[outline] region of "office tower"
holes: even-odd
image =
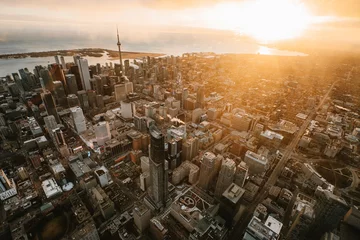
[[[49,115],[49,116],[44,117],[45,126],[46,126],[48,133],[52,133],[52,130],[56,128],[57,128],[57,123],[55,117],[53,115]]]
[[[91,90],[87,91],[89,105],[90,109],[92,109],[96,107],[96,92],[94,90]]]
[[[124,72],[125,70],[124,74],[127,76],[129,76],[130,65],[130,61],[127,59],[125,60],[124,61],[124,68],[125,66]]]
[[[252,123],[252,118],[246,115],[238,113],[237,113],[233,115],[231,123],[233,128],[240,131],[247,131],[250,129],[251,121]]]
[[[85,89],[83,87],[82,79],[80,75],[80,70],[79,66],[75,65],[72,65],[70,68],[70,69],[69,73],[74,75],[75,77],[76,82],[77,86],[77,90],[81,90]]]
[[[64,73],[59,64],[54,64],[50,65],[50,71],[53,81],[62,81],[60,82],[65,83],[65,78]]]
[[[245,183],[245,181],[248,175],[248,168],[245,162],[241,161],[237,167],[236,170],[234,178],[234,183],[241,187],[243,187]]]
[[[105,105],[104,104],[103,96],[101,95],[96,95],[96,103],[97,107],[101,109],[104,108]]]
[[[80,103],[78,97],[74,94],[70,94],[67,97],[67,101],[69,109],[70,108],[78,106],[80,106]]]
[[[225,190],[221,196],[220,201],[219,216],[221,216],[226,222],[227,227],[231,227],[234,218],[238,212],[239,209],[241,204],[241,198],[244,194],[246,190],[233,183],[232,182],[226,190]]]
[[[152,125],[149,130],[151,138],[150,149],[150,167],[151,189],[150,194],[151,202],[155,209],[159,209],[163,207],[168,199],[168,165],[165,160],[164,137],[160,130],[156,126]]]
[[[97,123],[94,127],[95,134],[97,142],[98,145],[101,146],[105,144],[105,142],[111,139],[110,127],[108,122],[104,121]]]
[[[103,88],[104,84],[103,80],[100,76],[96,75],[95,77],[94,75],[96,89],[96,93],[101,95],[105,94],[103,92]]]
[[[77,94],[78,91],[78,87],[75,75],[73,74],[68,74],[64,76],[67,78],[66,79],[67,93],[70,94]]]
[[[116,101],[122,101],[126,100],[126,89],[125,84],[118,84],[114,86],[115,98]]]
[[[200,108],[204,106],[205,99],[204,92],[204,86],[202,85],[200,85],[197,90],[196,101],[197,107],[201,107]]]
[[[79,90],[77,94],[78,96],[81,108],[85,111],[87,111],[89,108],[88,96],[86,91],[85,90],[81,90],[80,92]]]
[[[236,168],[236,164],[235,163],[232,159],[226,158],[222,163],[218,178],[215,189],[215,196],[220,197],[221,197],[225,190],[230,186],[233,181]]]
[[[60,119],[57,112],[56,107],[55,101],[52,95],[49,91],[42,93],[41,96],[43,102],[45,106],[46,110],[48,114],[49,115],[53,115],[55,118],[57,123],[60,123]]]
[[[52,129],[52,134],[54,138],[54,142],[58,147],[64,145],[66,145],[66,143],[62,130],[59,128],[54,128],[56,129]]]
[[[100,240],[100,238],[95,225],[92,221],[86,221],[86,222],[79,226],[72,232],[70,237],[68,238],[75,240],[75,239],[88,240]]]
[[[254,174],[260,174],[267,170],[268,164],[268,159],[265,157],[253,152],[249,150],[248,150],[245,155],[244,162],[248,165],[249,169],[249,173],[250,172]]]
[[[62,69],[66,69],[66,63],[64,57],[65,56],[60,56],[60,58]]]
[[[182,161],[183,161],[187,160],[192,161],[193,158],[198,155],[200,145],[199,140],[196,136],[195,138],[191,138],[186,140],[182,147]]]
[[[131,82],[126,82],[125,85],[125,89],[126,95],[130,95],[129,94],[134,92],[133,87],[133,83]]]
[[[66,107],[67,103],[66,95],[63,84],[61,81],[55,81],[54,84],[54,89],[55,97],[59,105]]]
[[[31,84],[31,80],[29,74],[29,72],[26,67],[25,69],[19,69],[20,77],[21,75],[21,80],[23,87],[25,91],[30,91],[32,86]]]
[[[82,109],[79,107],[72,107],[70,109],[72,116],[73,122],[74,120],[74,125],[75,129],[79,134],[85,131],[86,131],[86,124],[85,117],[84,117]]]
[[[303,194],[299,193],[296,198],[295,202],[292,208],[291,217],[291,224],[290,228],[287,233],[286,239],[292,240],[296,240],[307,239],[307,235],[309,234],[309,230],[313,223],[315,216],[314,212],[314,208],[315,200]]]
[[[82,58],[78,57],[77,58],[77,66],[79,67],[79,71],[82,84],[82,89],[80,90],[91,90],[90,79],[90,74],[89,70],[88,63],[87,59]]]
[[[54,56],[56,64],[60,64],[59,57],[60,56],[56,55]]]
[[[243,240],[272,240],[279,239],[280,232],[283,225],[283,224],[271,216],[269,215],[267,219],[264,224],[259,218],[253,216],[246,229],[245,233],[243,237]]]
[[[119,33],[117,28],[117,38],[118,42],[117,43],[119,55],[120,67],[121,75],[124,75],[123,68],[122,54],[121,51],[121,44],[119,38]]]
[[[136,204],[134,209],[133,212],[134,223],[141,233],[142,232],[148,228],[150,224],[151,214],[150,209],[145,206],[147,205],[141,204]]]
[[[216,162],[216,157],[214,153],[210,152],[206,152],[202,158],[201,160],[200,173],[198,185],[201,188],[205,190],[208,190],[214,174],[213,173],[215,168]]]
[[[25,91],[22,83],[18,73],[12,73],[12,75],[17,86],[18,86],[20,93],[23,93]]]
[[[53,91],[54,90],[54,86],[52,77],[49,71],[50,70],[45,69],[41,69],[40,72],[40,76],[43,82],[45,89],[49,91]]]
[[[333,194],[332,192],[318,188],[315,193],[316,199],[316,203],[314,207],[315,217],[315,221],[312,227],[312,231],[309,232],[309,237],[314,237],[314,239],[318,239],[326,232],[331,231],[336,228],[350,208],[344,199],[340,198],[340,197]]]
[[[166,158],[169,164],[169,168],[173,170],[174,169],[179,166],[180,166],[181,162],[182,144],[182,138],[176,138],[169,140],[167,144]]]

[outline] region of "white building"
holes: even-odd
[[[103,166],[101,166],[101,167],[96,170],[95,169],[95,174],[97,178],[98,182],[102,188],[109,185],[113,183],[112,179],[111,178],[110,174],[107,168]]]
[[[97,144],[100,146],[104,145],[106,141],[110,140],[111,138],[110,127],[108,122],[107,121],[103,121],[98,123],[94,126],[94,128]]]
[[[79,134],[85,131],[86,131],[86,124],[85,117],[84,117],[82,109],[79,107],[72,107],[74,108],[70,108],[72,116],[74,122],[74,126],[76,130]]]
[[[263,172],[267,169],[268,161],[268,159],[263,156],[260,155],[249,150],[248,150],[245,155],[244,162],[248,165],[250,173],[259,174]]]
[[[51,179],[47,179],[42,182],[42,187],[47,198],[50,198],[62,193],[62,191],[60,187],[56,182],[54,178],[49,178]]]
[[[122,117],[127,118],[132,118],[133,116],[134,111],[135,113],[134,107],[135,107],[132,102],[121,101],[121,113]]]
[[[75,62],[79,68],[80,77],[81,79],[84,90],[91,90],[90,79],[90,75],[88,63],[87,59],[82,58],[78,56],[74,57]]]
[[[126,88],[125,84],[118,84],[114,86],[115,98],[116,101],[121,101],[126,100]]]

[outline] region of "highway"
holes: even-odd
[[[331,92],[333,88],[339,81],[335,81],[331,86],[316,108],[310,113],[291,142],[285,149],[282,157],[278,162],[270,176],[267,181],[263,187],[259,192],[257,196],[251,204],[247,206],[247,207],[243,214],[240,218],[239,222],[235,225],[231,235],[229,239],[242,239],[241,237],[244,231],[252,217],[256,206],[264,200],[268,193],[268,191],[276,182],[283,169],[290,158],[300,139],[305,132],[308,126],[311,121],[315,116],[317,111],[322,107]],[[347,75],[347,80],[349,80],[353,67]]]

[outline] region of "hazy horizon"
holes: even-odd
[[[0,53],[14,53],[43,50],[65,49],[89,47],[109,48],[114,49],[116,25],[118,25],[121,41],[125,51],[157,51],[158,47],[168,44],[171,49],[178,45],[182,49],[192,43],[201,44],[201,39],[215,38],[214,43],[218,39],[225,42],[229,39],[235,38],[247,42],[267,44],[288,41],[309,41],[319,43],[324,47],[330,48],[339,46],[348,50],[359,49],[360,35],[360,1],[352,0],[338,1],[292,0],[288,1],[282,0],[267,1],[263,0],[223,1],[173,1],[150,0],[122,1],[109,0],[100,2],[93,0],[82,2],[73,2],[66,0],[60,2],[39,0],[30,2],[24,0],[8,1],[0,0],[3,10],[0,14]]]

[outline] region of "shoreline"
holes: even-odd
[[[4,60],[13,59],[37,58],[47,57],[51,57],[59,55],[66,57],[70,57],[75,55],[79,55],[83,57],[93,57],[100,58],[106,56],[111,60],[116,60],[118,56],[118,52],[113,50],[98,48],[85,48],[81,49],[57,50],[50,51],[36,52],[19,53],[9,54],[0,54],[0,59]],[[122,55],[124,59],[130,59],[143,57],[148,56],[155,57],[164,56],[167,54],[161,53],[140,52],[128,51],[122,51]]]

